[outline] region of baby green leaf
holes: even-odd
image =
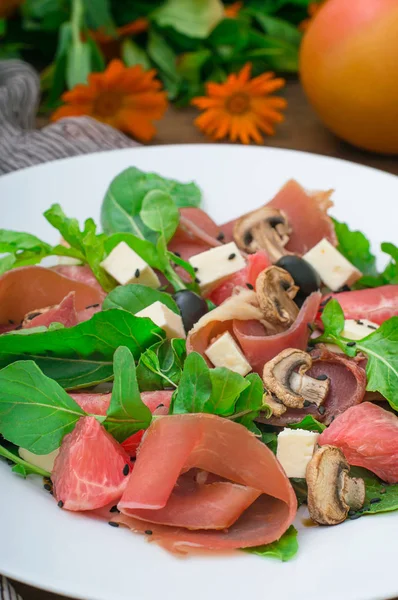
[[[269,557],[276,558],[284,562],[285,562],[291,559],[296,555],[298,550],[297,531],[292,524],[281,538],[275,542],[260,546],[243,549],[244,551],[264,557]]]
[[[152,230],[163,235],[166,241],[170,240],[174,234],[179,222],[179,212],[170,195],[159,190],[152,190],[146,194],[143,200],[142,207],[140,214],[142,220],[147,227]]]
[[[223,367],[220,367],[209,370],[212,387],[211,395],[204,408],[204,412],[225,416],[230,415],[234,412],[235,404],[238,397],[244,390],[250,386],[250,382],[240,375]]]
[[[138,430],[145,429],[149,426],[152,417],[151,412],[141,399],[137,381],[134,357],[129,349],[124,346],[120,346],[116,351],[114,355],[114,381],[110,405],[107,414],[104,425],[117,441],[122,442]]]
[[[161,302],[175,313],[179,314],[178,308],[171,295],[148,287],[140,284],[130,284],[123,286],[119,286],[112,290],[105,299],[103,305],[104,310],[112,308],[119,308],[135,314],[157,301]]]
[[[326,426],[318,421],[311,415],[306,415],[300,422],[287,425],[287,427],[294,429],[301,429],[309,431],[312,431],[320,433],[326,429]]]
[[[258,415],[263,404],[264,389],[263,382],[259,375],[255,373],[251,373],[244,378],[250,385],[242,391],[237,400],[235,407],[235,414],[245,413],[235,420],[240,423],[252,431],[257,434],[261,432],[254,423],[254,420]]]
[[[203,412],[212,392],[212,384],[207,364],[200,354],[193,352],[187,356],[184,366],[179,385],[174,397],[172,409],[173,414]]]
[[[86,415],[77,403],[55,381],[45,376],[33,361],[19,361],[0,370],[0,431],[5,438],[15,444],[37,454],[47,454],[59,447],[64,436],[72,430],[80,417]]]
[[[176,387],[180,379],[186,354],[185,340],[177,339],[167,340],[154,345],[142,354],[137,369],[137,375],[139,386],[142,391],[149,391],[161,389],[164,387]]]
[[[377,276],[376,261],[376,257],[372,254],[369,240],[366,237],[362,232],[350,230],[347,224],[338,221],[333,218],[333,222],[338,242],[337,250],[340,252],[365,275],[370,276]]]

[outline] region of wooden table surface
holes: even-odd
[[[311,109],[297,81],[293,80],[288,82],[286,89],[286,96],[288,103],[285,122],[278,126],[276,136],[267,138],[265,144],[269,146],[294,149],[341,158],[373,167],[398,175],[398,157],[382,156],[361,151],[341,141],[326,130]],[[209,142],[196,128],[193,124],[193,120],[198,113],[195,109],[191,108],[180,109],[170,108],[166,116],[158,125],[158,134],[154,144],[203,143]],[[59,600],[63,597],[14,582],[15,587],[24,600]]]

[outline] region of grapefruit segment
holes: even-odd
[[[83,417],[78,422],[73,432],[65,436],[58,455],[55,461],[52,477],[55,498],[63,508],[73,511],[82,511],[100,508],[110,503],[116,503],[121,497],[126,486],[131,468],[129,457],[120,445],[114,439],[98,422],[94,417]]]

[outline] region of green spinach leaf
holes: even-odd
[[[103,302],[103,309],[117,308],[125,310],[133,314],[135,314],[157,301],[159,301],[179,315],[179,310],[171,295],[148,287],[140,284],[131,284],[123,286],[119,286],[110,292]]]
[[[291,559],[296,555],[298,550],[297,531],[292,524],[281,538],[275,542],[260,546],[249,548],[245,548],[244,551],[264,557],[276,558],[284,562],[285,562]]]
[[[289,424],[288,427],[292,429],[299,429],[321,433],[326,429],[326,426],[318,421],[311,415],[306,415],[301,421],[297,423]]]
[[[140,217],[146,226],[153,231],[162,234],[167,242],[172,238],[179,224],[179,212],[177,207],[173,201],[171,195],[165,192],[158,190],[152,190],[145,195],[142,204],[142,208],[140,212]]]
[[[246,379],[242,376],[224,367],[218,367],[209,370],[212,388],[210,397],[206,403],[204,408],[204,412],[225,416],[233,415],[237,398],[250,386],[250,381]]]
[[[205,412],[205,408],[212,392],[212,383],[208,367],[204,359],[200,354],[193,352],[187,356],[184,366],[179,385],[172,403],[172,413],[175,414]]]

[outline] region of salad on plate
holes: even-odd
[[[332,191],[308,192],[293,180],[287,182],[272,200],[226,223],[216,224],[201,207],[201,191],[195,183],[182,183],[131,167],[112,180],[101,205],[101,230],[91,217],[81,225],[54,203],[43,216],[59,233],[59,243],[54,246],[29,233],[0,229],[0,456],[9,462],[14,476],[42,476],[44,493],[50,493],[61,510],[87,513],[114,527],[124,526],[178,555],[199,549],[213,552],[239,549],[259,555],[291,559],[299,547],[294,523],[299,505],[305,505],[311,525],[327,526],[398,509],[398,247],[386,241],[381,247],[390,260],[380,273],[366,236],[329,216]]]

